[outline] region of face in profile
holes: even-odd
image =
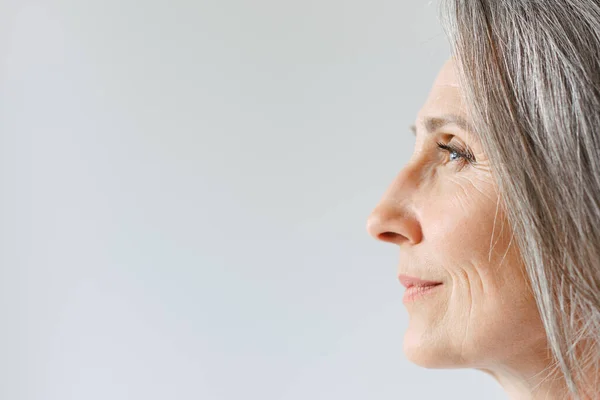
[[[454,61],[450,59],[440,70],[427,100],[419,112],[415,121],[416,139],[412,156],[395,178],[368,219],[367,229],[374,238],[397,245],[401,251],[397,273],[440,284],[416,297],[405,299],[404,304],[409,314],[409,325],[404,337],[404,352],[411,361],[427,368],[449,368],[468,367],[484,369],[510,366],[523,355],[524,349],[544,351],[545,335],[518,250],[503,212],[489,162],[477,138],[477,133],[468,127],[469,121],[455,73]]]

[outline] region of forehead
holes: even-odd
[[[449,59],[441,68],[431,88],[427,99],[419,111],[417,117],[417,125],[423,125],[423,119],[431,116],[435,116],[447,114],[455,114],[466,118],[467,117],[465,108],[456,74],[455,65],[453,59]]]

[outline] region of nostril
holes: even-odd
[[[422,238],[422,234],[420,230],[420,225],[415,213],[411,210],[403,208],[399,208],[394,204],[383,203],[376,208],[369,217],[367,223],[367,230],[370,236],[378,240],[393,243],[399,245],[409,241],[416,245]]]
[[[403,236],[397,233],[391,232],[387,231],[389,232],[384,232],[378,235],[378,238],[383,241],[394,242],[396,242]]]

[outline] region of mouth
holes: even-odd
[[[408,287],[404,293],[403,298],[403,303],[408,303],[420,299],[425,298],[437,292],[439,292],[440,288],[443,284],[441,283],[430,285],[415,285]]]
[[[410,276],[406,275],[399,275],[398,278],[402,285],[406,287],[406,290],[403,297],[403,302],[407,303],[426,296],[435,292],[439,291],[439,287],[443,285],[443,282],[433,281]]]
[[[442,282],[436,281],[426,280],[419,278],[411,276],[399,274],[398,278],[402,285],[408,289],[414,286],[434,286],[442,284]]]

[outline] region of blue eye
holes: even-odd
[[[472,152],[468,149],[463,149],[455,145],[440,143],[442,142],[436,142],[439,149],[450,154],[451,161],[457,161],[464,162],[472,164],[476,163],[475,157]]]

